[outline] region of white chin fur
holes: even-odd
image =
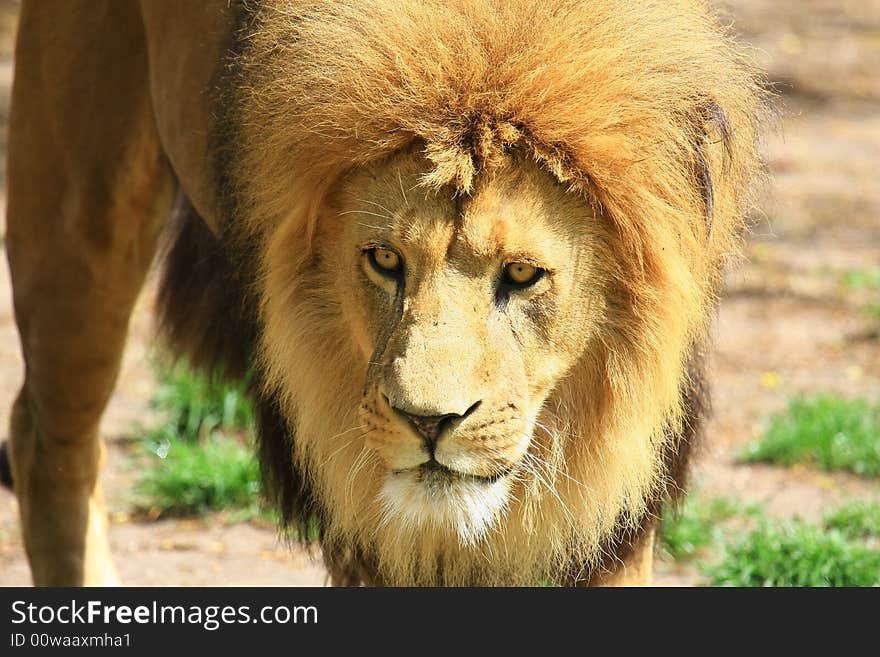
[[[388,473],[379,495],[383,510],[383,524],[398,524],[402,529],[410,531],[433,527],[453,530],[463,545],[471,545],[480,541],[502,516],[507,504],[510,484],[509,477],[503,477],[491,483],[463,478],[441,482],[421,480],[416,472]]]

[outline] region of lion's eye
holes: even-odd
[[[519,287],[526,287],[532,285],[540,279],[544,272],[544,270],[523,262],[513,262],[506,265],[504,269],[504,277],[509,284]]]
[[[367,252],[370,263],[377,272],[386,276],[393,276],[398,274],[402,269],[402,261],[399,255],[390,249],[378,248],[373,248]]]

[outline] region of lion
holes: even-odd
[[[738,253],[760,164],[757,146],[764,86],[749,59],[700,0],[657,3],[500,0],[272,1],[175,3],[80,0],[51,4],[22,2],[11,113],[7,248],[26,372],[13,408],[7,462],[19,505],[24,541],[36,586],[116,583],[98,477],[103,451],[98,425],[117,376],[131,310],[157,252],[164,265],[156,304],[160,331],[177,354],[208,371],[239,379],[252,373],[251,393],[258,410],[258,450],[265,487],[292,536],[315,527],[332,582],[339,585],[649,585],[654,529],[666,503],[680,496],[707,403],[702,364],[724,264]]]

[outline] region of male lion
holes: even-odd
[[[259,451],[265,482],[288,527],[316,523],[334,584],[416,584],[649,583],[654,526],[663,503],[683,488],[685,465],[703,413],[700,358],[724,260],[738,248],[749,181],[759,167],[755,147],[760,85],[751,67],[700,1],[560,0],[268,0],[239,3],[79,0],[51,3],[26,0],[22,5],[11,116],[7,247],[27,373],[13,412],[8,455],[35,584],[100,584],[114,581],[97,478],[102,449],[97,425],[116,378],[131,310],[169,215],[172,233],[159,296],[160,325],[173,347],[198,365],[236,377],[255,371],[253,394],[259,410]]]

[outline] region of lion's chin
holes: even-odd
[[[438,530],[454,533],[463,545],[475,545],[498,523],[506,511],[512,478],[507,475],[490,478],[480,478],[457,474],[445,468],[420,468],[388,473],[379,494],[383,514],[382,525],[395,525],[405,532]]]

